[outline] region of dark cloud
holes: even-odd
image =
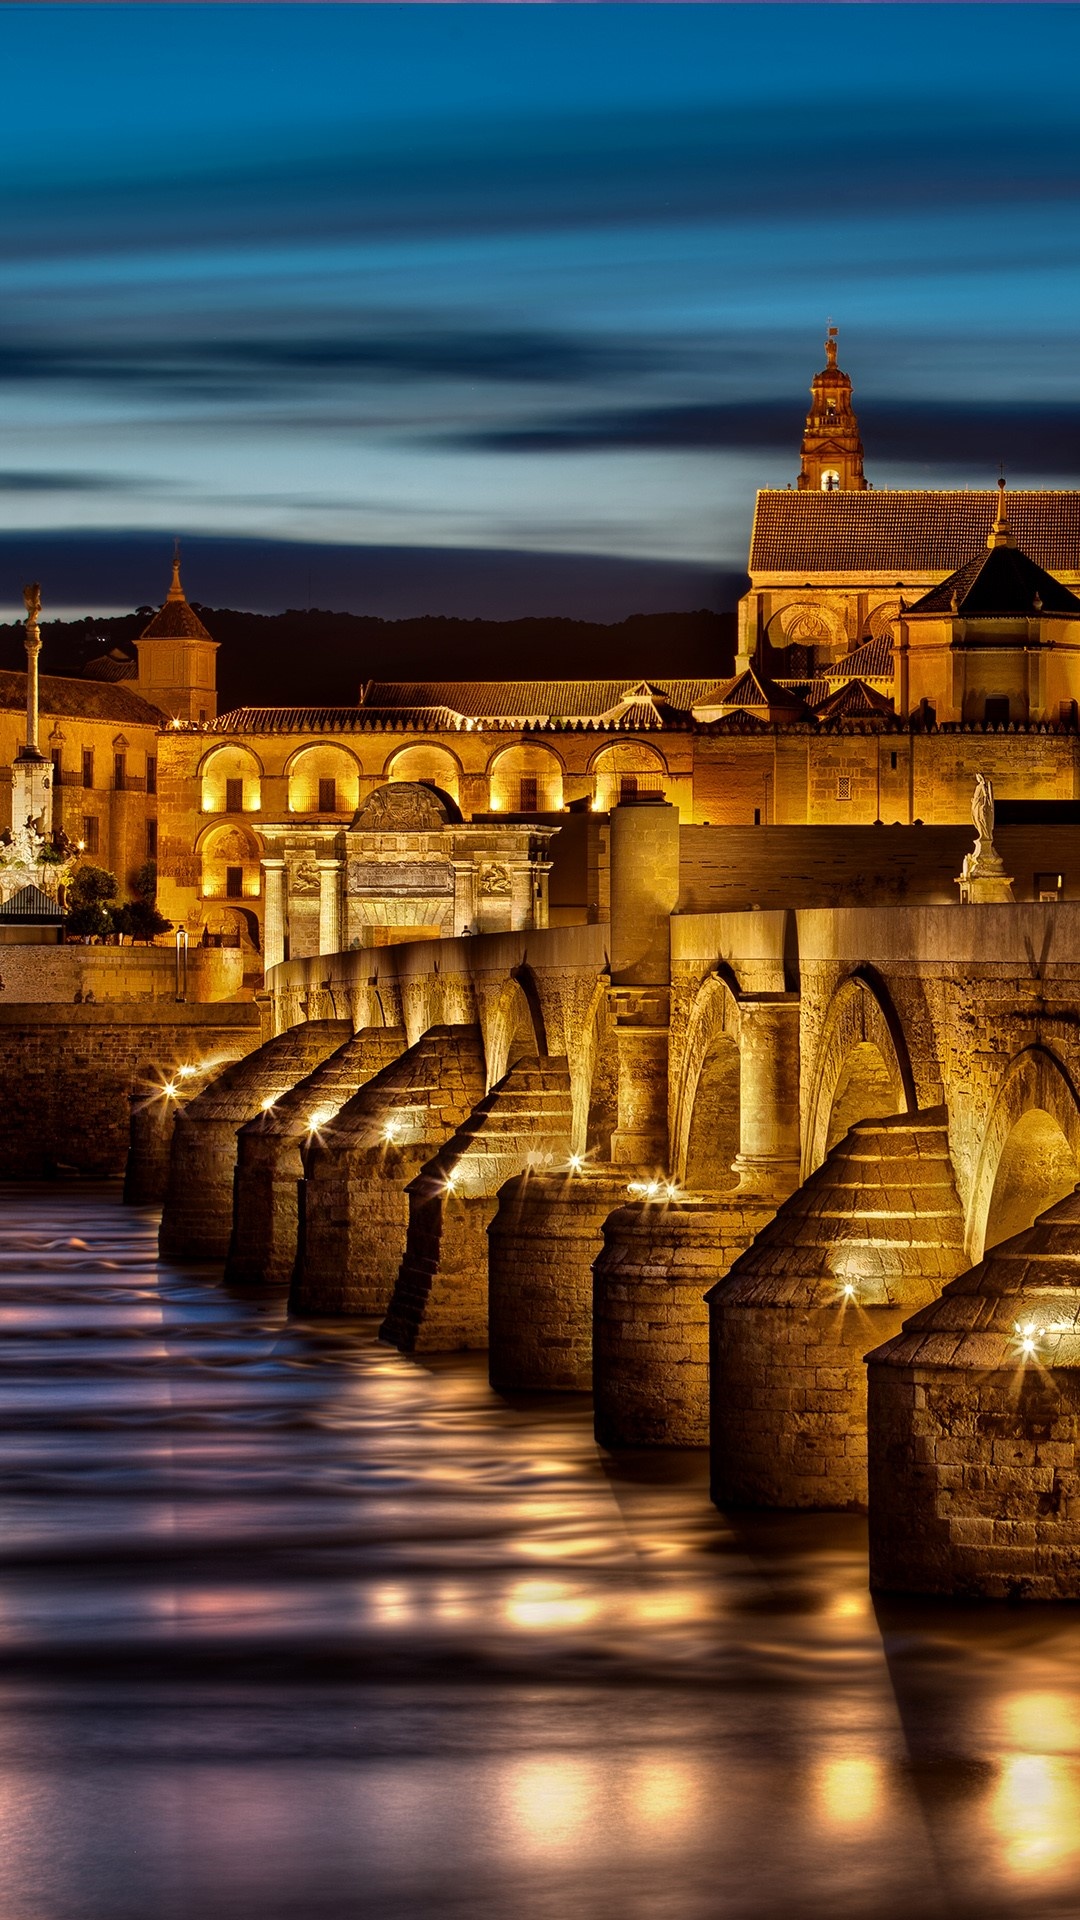
[[[70,471],[0,469],[0,494],[14,495],[68,493],[124,493],[133,491],[137,483],[106,474]]]
[[[918,406],[869,400],[858,402],[858,414],[868,460],[962,466],[981,465],[995,468],[1001,460],[1026,469],[1080,477],[1080,404],[979,405],[929,401]],[[532,454],[608,450],[796,450],[802,434],[803,415],[796,401],[767,401],[726,404],[703,403],[602,411],[461,436],[452,443],[478,450]]]
[[[745,583],[743,576],[703,566],[572,553],[439,547],[343,545],[191,535],[182,540],[184,579],[189,596],[203,603],[266,612],[309,606],[396,618],[436,614],[491,619],[560,615],[614,623],[635,614],[708,607],[720,610],[733,606]],[[101,533],[32,531],[0,534],[0,600],[19,607],[23,579],[39,578],[47,606],[120,607],[161,602],[169,584],[172,538],[134,530]],[[531,662],[518,662],[521,671],[531,671]]]
[[[644,347],[539,330],[426,326],[383,334],[356,329],[310,337],[172,337],[125,342],[9,340],[0,344],[0,382],[16,385],[59,384],[177,397],[258,400],[268,395],[373,377],[399,382],[458,381],[473,383],[537,385],[597,384],[655,363],[656,355]]]

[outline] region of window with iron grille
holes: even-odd
[[[53,787],[59,787],[62,783],[62,749],[54,749],[51,755],[53,770]]]
[[[82,749],[82,787],[92,789],[94,785],[94,754],[92,749]]]
[[[114,784],[116,791],[124,791],[126,786],[126,756],[122,751],[114,754]]]
[[[622,773],[619,779],[619,794],[620,802],[636,797],[639,790],[637,775],[633,773]]]
[[[243,868],[239,866],[228,866],[226,870],[226,898],[235,899],[243,898]]]
[[[336,778],[320,778],[318,784],[318,809],[320,813],[332,813],[337,811]]]
[[[226,783],[226,811],[231,812],[242,812],[244,808],[243,778],[227,778]]]
[[[157,765],[155,757],[148,755],[146,761],[146,793],[155,795],[157,791]]]
[[[532,813],[538,811],[538,796],[539,781],[537,774],[522,774],[519,779],[519,799],[518,810],[523,813]]]
[[[851,799],[851,776],[837,776],[837,801],[847,801]]]
[[[99,845],[99,819],[95,816],[84,816],[82,837],[84,845],[84,850],[88,853],[96,853],[100,850]]]

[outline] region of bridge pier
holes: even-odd
[[[494,1389],[506,1393],[539,1390],[589,1391],[592,1384],[592,1266],[601,1247],[603,1222],[626,1195],[628,1177],[637,1169],[585,1163],[580,1168],[550,1172],[528,1171],[506,1182],[499,1191],[497,1211],[489,1227],[489,1379]]]
[[[497,1209],[499,1188],[528,1164],[565,1163],[570,1150],[572,1107],[569,1070],[566,1059],[530,1056],[518,1061],[409,1184],[409,1221],[404,1253],[380,1337],[403,1351],[449,1351],[488,1346],[488,1228]]]
[[[176,1116],[170,1155],[169,1176],[159,1235],[160,1252],[170,1258],[225,1261],[231,1234],[238,1127],[263,1109],[264,1100],[279,1098],[345,1040],[352,1030],[348,1021],[320,1021],[301,1024],[270,1040],[235,1065],[226,1068]]]
[[[898,1334],[868,1356],[869,1406],[870,1580],[873,1589],[974,1598],[1077,1599],[1080,1595],[1077,1519],[1080,1513],[1080,1187],[947,1286],[941,1297],[906,1321]]]
[[[301,1194],[297,1260],[289,1307],[300,1313],[373,1315],[385,1313],[404,1253],[409,1219],[409,1184],[450,1136],[456,1132],[483,1095],[485,1079],[483,1042],[477,1025],[431,1026],[397,1061],[382,1070],[341,1107],[336,1117],[302,1144],[305,1181]]]
[[[400,1028],[371,1027],[358,1030],[301,1082],[239,1128],[232,1235],[225,1270],[227,1279],[287,1284],[296,1262],[298,1229],[298,1187],[303,1178],[302,1144],[317,1127],[324,1127],[359,1089],[404,1053],[407,1038]]]
[[[949,1153],[947,1118],[942,1108],[923,1113],[862,1121],[854,1126],[817,1171],[782,1206],[710,1294],[713,1497],[717,1504],[790,1508],[840,1508],[867,1504],[865,1352],[897,1331],[905,1314],[933,1298],[964,1265],[964,1229]]]
[[[770,1207],[732,1195],[681,1195],[619,1206],[603,1224],[603,1247],[593,1267],[593,1383],[596,1439],[607,1447],[706,1446],[709,1439],[709,1322],[703,1295],[772,1215]]]

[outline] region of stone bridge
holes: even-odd
[[[163,1248],[226,1263],[234,1281],[289,1284],[297,1311],[379,1315],[382,1336],[407,1351],[489,1347],[494,1386],[594,1391],[598,1436],[609,1445],[712,1444],[716,1498],[723,1504],[825,1507],[867,1502],[866,1353],[896,1339],[909,1316],[936,1309],[944,1286],[1073,1192],[1080,1176],[1080,904],[852,908],[706,914],[678,912],[678,842],[669,807],[638,807],[612,816],[611,922],[351,952],[280,964],[269,977],[264,1046],[187,1098],[174,1098],[171,1172],[162,1225]],[[145,1108],[161,1133],[161,1097]]]

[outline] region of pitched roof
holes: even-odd
[[[727,685],[716,689],[713,704],[730,709],[746,708],[751,711],[780,710],[801,716],[805,714],[805,702],[793,691],[768,677],[751,665]]]
[[[360,707],[371,714],[421,709],[441,711],[458,718],[539,724],[555,721],[594,720],[618,717],[626,706],[643,702],[688,713],[716,683],[707,679],[646,681],[639,679],[610,680],[505,680],[395,683],[371,681],[362,689]]]
[[[56,676],[42,675],[39,685],[40,712],[45,715],[102,720],[115,720],[158,729],[165,725],[165,714],[122,684]],[[24,672],[0,670],[0,710],[24,710],[26,702],[26,676]]]
[[[879,490],[822,492],[790,490],[764,490],[757,495],[749,564],[751,574],[793,573],[805,578],[824,573],[886,573],[896,578],[949,573],[983,548],[998,505],[997,489],[982,491]],[[1009,495],[1009,516],[1017,542],[1041,567],[1069,575],[1080,573],[1080,491],[1028,491]]]
[[[55,896],[46,893],[34,883],[30,883],[12,895],[0,905],[0,920],[22,924],[44,924],[56,926],[63,924],[64,915]]]
[[[822,670],[825,677],[831,680],[846,678],[872,679],[876,678],[892,680],[894,671],[893,664],[893,644],[890,634],[886,634],[869,639]]]
[[[91,659],[83,668],[81,677],[99,681],[137,680],[138,675],[137,659],[118,648],[113,648],[107,653]]]
[[[1060,614],[1080,619],[1080,599],[1017,546],[1004,544],[984,546],[982,552],[914,602],[909,613],[960,613],[967,617],[1012,615],[1030,617],[1033,613]]]
[[[891,700],[856,677],[846,681],[816,705],[814,711],[817,718],[824,722],[840,719],[875,719],[892,720],[897,718]]]
[[[212,638],[196,613],[187,602],[180,582],[179,557],[174,558],[172,583],[165,602],[142,631],[140,639],[175,638],[195,638],[208,640]]]

